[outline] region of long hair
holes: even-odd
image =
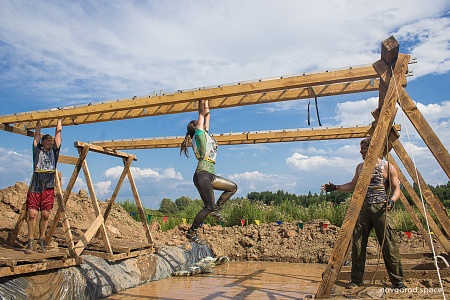
[[[188,157],[189,157],[188,147],[192,141],[193,136],[194,137],[196,126],[197,128],[198,121],[196,120],[191,120],[187,126],[187,131],[184,139],[180,147],[180,156],[183,152],[187,158]]]

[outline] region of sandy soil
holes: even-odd
[[[206,224],[199,230],[201,237],[207,240],[209,246],[216,256],[228,256],[231,261],[265,261],[315,263],[327,264],[329,260],[339,228],[330,224],[327,229],[321,224],[329,222],[325,220],[315,220],[304,224],[303,230],[297,225],[300,220],[295,222],[278,224],[267,224],[227,227],[216,226],[212,227]],[[8,236],[16,223],[21,209],[25,200],[28,187],[26,183],[18,183],[0,191],[0,214],[4,217],[0,224],[0,247],[7,247]],[[114,204],[106,224],[108,235],[111,240],[127,240],[131,242],[146,242],[145,234],[141,223],[131,218],[121,206]],[[90,198],[86,190],[70,194],[66,209],[75,242],[92,223],[95,215]],[[184,234],[190,225],[182,224],[174,229],[163,233],[155,222],[151,227],[152,235],[156,246],[172,246],[189,247]],[[432,251],[425,246],[422,238],[416,232],[412,232],[409,239],[404,233],[399,232],[401,253],[428,253]],[[406,278],[405,282],[408,287],[429,288],[440,288],[439,280],[434,280],[418,278]],[[21,227],[18,238],[14,246],[16,248],[24,248],[27,240],[27,230],[25,222]],[[368,254],[378,254],[378,243],[371,238],[368,249]],[[53,239],[59,241],[64,241],[62,228],[60,224]],[[364,297],[364,287],[350,293],[358,297]],[[343,286],[336,284],[334,292],[341,294],[346,292]],[[450,287],[450,278],[441,278],[445,288]],[[443,252],[438,243],[435,243],[437,255]],[[99,201],[102,212],[106,209],[107,203]],[[50,218],[51,222],[57,210],[57,204],[54,209]],[[395,298],[411,298],[406,295],[395,295]],[[50,246],[58,247],[55,241]],[[374,284],[388,284],[382,281]],[[420,298],[430,298],[424,295]]]

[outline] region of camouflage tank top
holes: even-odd
[[[372,176],[365,199],[365,203],[374,204],[381,203],[385,202],[388,196],[385,189],[385,180],[383,174],[383,169],[385,166],[385,161],[381,160],[383,161],[378,162],[373,172]]]

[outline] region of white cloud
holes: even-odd
[[[416,23],[417,19],[434,16],[449,8],[447,1],[436,1],[431,6],[422,1],[380,1],[373,3],[354,1],[341,2],[329,1],[302,3],[295,1],[275,2],[261,0],[256,8],[254,3],[238,1],[215,2],[203,1],[194,5],[190,0],[173,3],[154,3],[118,1],[104,1],[83,3],[33,2],[25,4],[15,1],[2,2],[0,27],[5,44],[3,54],[16,63],[3,73],[3,79],[25,81],[28,85],[45,92],[54,102],[63,95],[65,106],[80,101],[92,101],[93,96],[104,100],[148,94],[155,90],[167,90],[186,89],[209,85],[335,68],[368,63],[377,60],[381,41],[397,28],[399,36],[406,36],[424,26],[428,32],[440,32],[426,37],[427,44],[439,40],[438,57],[449,52],[443,41],[448,27],[444,19],[440,21],[433,19]],[[350,48],[353,55],[347,55]],[[303,46],[306,40],[309,47]],[[51,93],[47,86],[52,86]]]
[[[401,41],[408,43],[414,42],[414,46],[409,47],[406,49],[406,53],[410,53],[412,57],[417,58],[417,64],[412,66],[414,77],[410,79],[413,80],[428,74],[442,74],[448,72],[450,69],[450,18],[428,18],[401,27],[394,35]]]
[[[12,185],[15,182],[25,182],[28,184],[31,178],[33,170],[32,165],[32,158],[29,151],[18,152],[12,149],[6,149],[0,147],[0,182],[11,182]]]
[[[135,167],[130,168],[132,174],[135,181],[141,180],[145,180],[147,178],[158,181],[163,180],[171,179],[180,180],[184,180],[180,172],[175,171],[175,169],[171,167],[163,170],[162,173],[159,172],[150,168],[143,169]],[[104,172],[104,178],[119,179],[124,167],[119,166],[115,166],[117,167],[110,168]]]
[[[251,172],[235,173],[229,176],[229,179],[236,183],[238,186],[238,191],[235,196],[244,196],[248,193],[254,191],[277,190],[292,190],[292,188],[296,186],[296,179],[286,175],[281,175],[265,174],[258,171],[253,171]]]
[[[112,195],[111,185],[111,181],[105,181],[101,182],[98,182],[94,184],[94,187],[96,195],[98,198],[107,196],[106,197],[110,198]]]
[[[72,189],[73,194],[74,193],[77,193],[78,191],[83,190],[87,191],[88,189],[86,182],[81,178],[79,177],[77,177],[74,185]],[[63,177],[63,186],[65,185],[65,181]]]
[[[374,120],[370,112],[378,107],[378,97],[372,97],[366,100],[352,101],[342,102],[337,104],[337,110],[336,115],[334,118],[338,126],[346,126],[365,125],[369,126]]]

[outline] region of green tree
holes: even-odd
[[[178,208],[178,209],[180,212],[185,210],[193,201],[191,198],[184,196],[181,197],[175,200],[175,203]]]
[[[160,204],[160,206],[159,211],[163,213],[176,213],[178,212],[178,208],[176,204],[170,199],[166,198],[163,198]]]

